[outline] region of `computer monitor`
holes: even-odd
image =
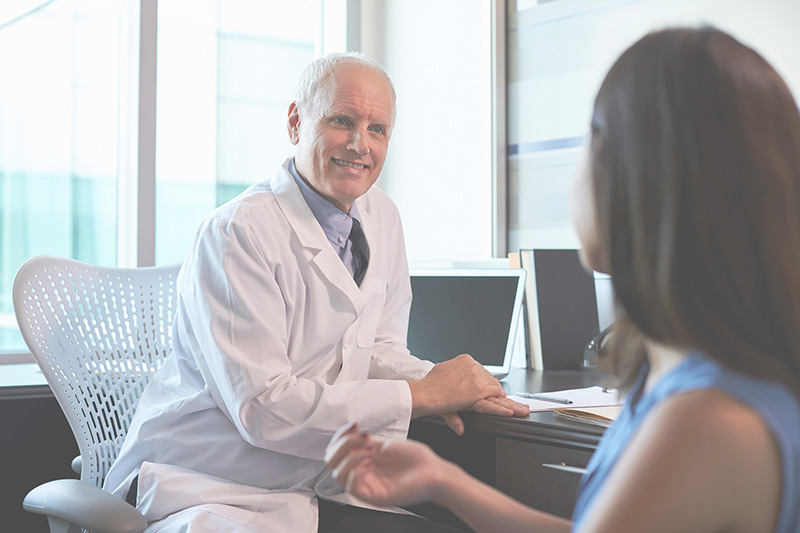
[[[504,377],[510,369],[524,293],[525,270],[520,269],[411,269],[411,282],[413,297],[410,314],[408,334],[408,349],[417,357],[438,363],[467,352],[496,377]]]
[[[528,300],[526,304],[531,353],[534,368],[550,370],[581,369],[585,345],[599,332],[598,311],[594,276],[585,271],[580,261],[578,251],[574,249],[535,249],[523,251],[521,257],[524,266],[528,271]]]

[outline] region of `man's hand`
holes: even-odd
[[[527,416],[528,406],[509,400],[499,381],[469,355],[463,354],[455,358],[435,365],[424,379],[409,382],[412,396],[412,418],[433,414],[442,414],[450,427],[459,435],[463,433],[463,423],[456,413],[460,410],[469,408],[474,411],[504,416]]]
[[[491,414],[497,416],[505,416],[526,417],[530,413],[530,409],[529,405],[520,403],[505,397],[492,397],[480,400],[468,408],[468,410],[486,414]],[[463,434],[465,429],[464,424],[460,416],[456,413],[446,413],[441,415],[449,427],[459,436]]]
[[[426,415],[448,413],[467,408],[479,400],[490,397],[505,397],[506,393],[498,381],[468,354],[462,354],[455,358],[435,365],[424,379],[409,382],[412,398],[412,418]]]

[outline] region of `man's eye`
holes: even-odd
[[[346,124],[347,120],[343,117],[337,117],[333,119],[333,121],[334,123],[342,125]]]
[[[372,128],[376,133],[380,134],[384,134],[385,132],[385,128],[381,126],[375,126]]]

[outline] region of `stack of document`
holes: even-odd
[[[556,419],[608,428],[614,420],[618,417],[622,410],[622,405],[615,406],[593,407],[579,409],[557,409],[552,412],[555,419]]]

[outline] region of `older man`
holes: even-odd
[[[459,435],[464,427],[456,412],[466,408],[506,416],[527,414],[527,408],[507,399],[499,383],[466,354],[436,366],[409,355],[405,341],[411,295],[401,224],[396,207],[381,191],[372,187],[381,172],[394,122],[395,94],[387,75],[373,62],[360,54],[336,54],[316,60],[303,72],[296,101],[289,107],[288,132],[296,151],[271,181],[255,184],[238,197],[214,211],[201,225],[178,279],[179,308],[173,328],[173,352],[144,392],[124,446],[106,481],[107,488],[132,502],[144,513],[154,531],[344,531],[379,527],[437,531],[436,525],[411,516],[358,509],[360,503],[339,492],[322,463],[325,446],[337,428],[352,420],[376,435],[405,438],[411,418],[427,414],[441,414]]]

